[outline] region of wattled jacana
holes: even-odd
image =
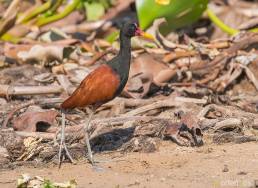
[[[130,67],[131,53],[131,38],[135,36],[142,36],[149,39],[153,39],[151,35],[144,33],[135,23],[131,23],[127,22],[129,23],[124,24],[120,32],[120,50],[117,56],[112,59],[105,64],[100,66],[84,78],[79,87],[74,91],[72,95],[61,104],[62,118],[61,140],[59,154],[59,164],[61,161],[61,154],[64,150],[72,162],[72,158],[69,153],[65,144],[65,123],[64,110],[71,109],[81,107],[91,107],[92,111],[89,116],[88,121],[85,127],[86,143],[88,151],[88,155],[89,159],[92,164],[94,163],[91,149],[89,141],[88,131],[88,127],[90,123],[92,117],[96,109],[103,104],[113,99],[121,93],[127,82]]]

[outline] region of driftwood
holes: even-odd
[[[174,123],[171,119],[155,117],[134,116],[132,117],[126,117],[109,118],[98,120],[93,120],[91,130],[93,129],[91,136],[92,144],[93,148],[97,148],[100,146],[106,148],[112,149],[122,146],[121,143],[128,142],[119,150],[122,151],[135,151],[152,152],[157,149],[157,138],[168,139],[182,146],[195,146],[195,140],[197,140],[192,133],[192,127],[182,123]],[[57,127],[57,133],[30,132],[14,131],[11,129],[4,129],[0,131],[0,146],[6,147],[11,154],[16,150],[16,155],[12,157],[16,160],[21,160],[26,161],[38,157],[45,159],[46,158],[50,159],[54,157],[59,150],[55,147],[56,140],[59,139]],[[75,126],[66,127],[66,143],[78,143],[78,141],[83,139],[85,135],[84,133],[83,124]],[[106,126],[102,131],[103,125],[109,125],[113,123],[117,124],[118,123],[123,124],[128,121],[136,122],[123,129],[116,127]],[[80,150],[84,150],[83,147],[76,148],[69,146],[73,155]],[[109,135],[109,140],[107,143],[100,137],[105,137],[105,135]],[[132,137],[136,137],[129,142],[126,141]],[[16,139],[15,145],[11,142]],[[135,128],[136,126],[136,131],[131,131]],[[119,136],[122,140],[117,140]],[[198,141],[197,146],[200,145]],[[202,134],[198,135],[202,137]],[[8,137],[10,139],[4,139]]]
[[[219,111],[225,116],[230,117],[245,117],[249,119],[254,119],[258,118],[258,114],[251,113],[240,110],[235,107],[231,106],[221,106],[213,104],[211,104],[206,106],[199,112],[198,117],[200,120],[205,119],[206,114],[210,111],[218,110]]]
[[[229,143],[227,142],[242,143],[255,141],[256,142],[258,141],[258,137],[257,136],[247,135],[240,135],[235,133],[229,132],[225,132],[227,133],[220,134],[216,134],[213,138],[213,142],[218,144]]]
[[[90,131],[93,135],[96,129],[99,129],[105,126],[115,126],[123,124],[129,121],[140,121],[138,120],[144,121],[148,121],[154,119],[161,119],[157,117],[147,116],[129,116],[125,117],[121,116],[123,117],[108,118],[92,120],[91,123]],[[56,133],[58,132],[60,128],[58,127],[52,127],[51,129],[51,133],[41,132],[31,132],[15,131],[16,134],[22,137],[31,137],[47,139],[53,139],[56,137]],[[84,129],[83,131],[84,124],[77,124],[79,125],[72,126],[68,126],[65,130],[67,135],[71,134],[71,135],[79,133],[78,135],[83,134],[84,134]],[[3,129],[4,132],[8,131],[10,129]]]
[[[242,129],[242,121],[240,119],[234,118],[230,118],[223,120],[216,123],[214,127],[215,132],[216,131],[226,129],[232,129],[232,130],[237,128]]]

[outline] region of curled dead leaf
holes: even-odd
[[[28,51],[21,51],[17,53],[18,58],[22,60],[24,62],[34,60],[40,62],[42,61],[45,62],[56,60],[61,61],[63,57],[63,51],[64,47],[54,46],[49,46],[45,47],[40,45],[35,45]]]
[[[167,22],[165,18],[159,18],[154,21],[152,26],[146,31],[156,37],[156,43],[161,47],[167,50],[172,50],[178,47],[183,49],[187,49],[190,47],[183,45],[177,44],[167,39],[160,33],[159,29],[162,24],[166,24]]]
[[[15,131],[20,131],[35,132],[39,131],[40,132],[48,132],[49,128],[54,125],[55,120],[58,114],[59,114],[57,111],[53,110],[47,110],[49,111],[39,112],[26,112],[13,120],[13,127]]]
[[[144,97],[149,91],[152,84],[153,84],[159,87],[163,86],[165,82],[168,82],[175,74],[176,76],[176,72],[175,70],[168,67],[168,65],[161,62],[149,54],[145,53],[140,55],[136,58],[134,60],[132,64],[131,65],[129,76],[129,80],[128,82],[125,90],[131,94],[132,96],[139,97]]]

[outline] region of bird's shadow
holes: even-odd
[[[95,137],[90,140],[91,146],[92,146],[92,150],[96,153],[98,153],[106,151],[112,151],[117,150],[123,146],[123,144],[124,144],[132,139],[134,133],[135,127],[129,127],[131,128],[119,129],[115,129],[109,132],[106,132]]]

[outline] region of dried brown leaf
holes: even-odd
[[[37,132],[37,131],[44,132],[48,132],[48,129],[52,126],[54,125],[55,119],[59,113],[57,111],[53,110],[47,110],[49,111],[39,112],[26,112],[13,120],[13,126],[14,130],[18,131]]]

